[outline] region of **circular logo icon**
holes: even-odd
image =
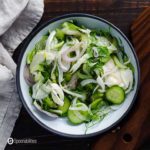
[[[7,143],[10,145],[12,145],[14,141],[13,138],[8,138]]]

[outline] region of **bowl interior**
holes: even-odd
[[[95,18],[90,16],[78,15],[80,16],[68,16],[57,19],[49,23],[36,34],[35,32],[35,35],[29,43],[26,48],[22,54],[20,61],[19,71],[18,76],[18,80],[19,92],[21,96],[23,102],[26,108],[32,117],[40,124],[44,127],[56,133],[64,135],[76,136],[80,136],[85,134],[85,124],[78,125],[76,126],[72,125],[68,122],[66,118],[60,118],[54,119],[50,118],[39,112],[33,107],[31,98],[28,91],[29,88],[24,79],[23,74],[24,69],[26,62],[26,57],[28,52],[33,49],[35,43],[39,41],[42,36],[48,32],[48,30],[52,30],[59,26],[59,25],[65,21],[70,20],[77,20],[78,23],[87,27],[91,29],[111,29],[111,32],[115,37],[120,38],[124,47],[125,51],[130,59],[135,69],[134,77],[135,81],[134,89],[132,91],[126,98],[124,102],[119,108],[119,109],[108,115],[99,123],[93,127],[88,130],[86,134],[91,135],[96,133],[101,132],[113,126],[119,119],[123,117],[124,114],[128,111],[130,106],[132,103],[137,91],[139,77],[138,70],[138,66],[137,61],[133,52],[132,46],[131,46],[122,33],[111,24],[102,19]]]

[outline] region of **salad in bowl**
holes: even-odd
[[[64,117],[73,125],[77,125],[85,123],[87,129],[88,129],[101,121],[110,113],[117,110],[126,99],[126,97],[132,90],[134,86],[134,68],[129,58],[124,50],[121,40],[111,34],[111,28],[105,30],[100,28],[95,30],[87,27],[83,25],[79,25],[75,20],[68,20],[63,22],[56,28],[43,35],[39,41],[35,45],[31,51],[29,51],[26,57],[26,68],[29,74],[25,79],[29,86],[29,93],[32,99],[32,104],[37,110],[50,117],[56,118]]]
[[[138,60],[133,47],[127,38],[119,29],[109,22],[101,18],[88,14],[75,13],[71,14],[67,14],[48,21],[30,34],[23,47],[18,61],[16,81],[19,95],[25,108],[32,118],[40,125],[49,131],[63,136],[72,137],[89,137],[106,132],[114,127],[126,116],[133,105],[138,91],[140,73]]]

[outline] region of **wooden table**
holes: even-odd
[[[132,23],[139,14],[148,6],[150,6],[150,1],[148,0],[103,0],[105,1],[99,0],[45,0],[45,10],[42,19],[38,25],[39,26],[44,22],[50,19],[63,14],[77,12],[87,13],[99,16],[111,22],[122,30],[131,41],[130,27]],[[63,150],[61,149],[70,150],[83,150],[94,149],[98,150],[98,148],[95,148],[95,142],[104,135],[99,135],[99,136],[86,139],[74,139],[61,137],[49,132],[38,125],[29,115],[23,107],[22,107],[20,115],[17,121],[13,132],[12,137],[17,139],[28,138],[37,140],[37,144],[15,144],[11,146],[7,145],[6,150]],[[24,41],[16,50],[13,57],[17,63],[19,52],[24,43]],[[142,144],[146,142],[150,150],[150,146],[148,142],[149,138],[145,139],[141,139],[139,146],[138,144],[138,149],[141,149]],[[130,116],[129,114],[118,126],[122,126],[126,122]],[[127,134],[124,138],[128,141],[131,137]],[[149,131],[145,129],[144,131],[141,131],[141,138],[144,133]],[[105,134],[112,133],[110,131]],[[135,150],[135,147],[131,148]],[[113,147],[116,149],[118,148]]]

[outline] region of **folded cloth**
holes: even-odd
[[[41,18],[43,13],[44,5],[44,4],[43,0],[11,0],[13,1],[7,0],[0,0],[0,150],[4,150],[5,147],[7,143],[7,140],[10,136],[20,111],[21,106],[21,102],[20,101],[17,93],[15,81],[16,65],[11,57],[14,51],[17,47],[26,37],[32,30],[34,28]]]

